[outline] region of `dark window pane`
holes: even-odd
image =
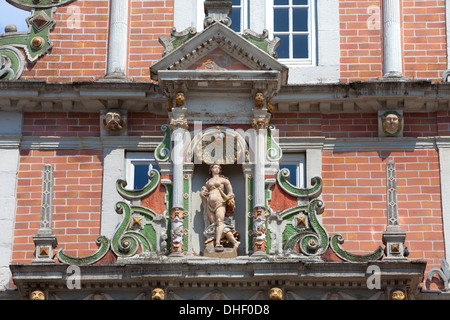
[[[289,9],[285,8],[287,9],[274,9],[274,31],[277,32],[282,32],[289,31]]]
[[[289,36],[287,35],[275,35],[277,34],[273,35],[279,38],[280,38],[281,42],[279,46],[276,51],[278,55],[278,58],[282,58],[281,59],[285,58],[289,58]]]
[[[290,172],[290,176],[289,181],[292,185],[297,186],[297,166],[292,164],[293,165],[286,165],[280,164],[280,169],[287,168]]]
[[[140,189],[144,187],[148,182],[149,181],[148,177],[149,165],[135,165],[134,168],[134,189]]]
[[[289,5],[289,0],[274,0],[274,5]]]
[[[143,188],[149,181],[148,174],[150,165],[146,164],[135,164],[134,167],[134,186],[133,186],[135,190]],[[157,165],[153,165],[152,168],[159,171],[159,167]]]
[[[293,58],[308,58],[309,56],[308,41],[308,35],[294,35],[293,38]]]
[[[306,8],[293,8],[293,31],[308,31],[308,9]]]
[[[293,3],[291,4],[296,5],[308,5],[308,0],[293,0]]]
[[[241,5],[241,0],[232,0],[232,4],[233,6],[236,5]]]
[[[232,13],[230,16],[231,20],[232,20],[232,24],[231,28],[236,32],[241,32],[241,9],[239,8],[233,8]]]

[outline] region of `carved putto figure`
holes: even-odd
[[[207,239],[205,242],[205,247],[214,243],[216,252],[220,252],[224,251],[224,247],[221,242],[223,237],[224,238],[229,241],[236,250],[241,242],[236,239],[238,235],[234,228],[233,224],[230,217],[233,215],[235,206],[235,196],[234,196],[231,184],[228,178],[222,175],[222,167],[218,164],[211,164],[209,168],[209,177],[201,191],[200,195],[204,202],[204,207],[206,212],[205,217],[205,224],[209,223],[204,232]]]

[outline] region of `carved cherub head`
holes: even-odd
[[[399,289],[395,289],[391,291],[389,299],[392,300],[406,300],[406,295],[404,291]]]
[[[184,105],[185,103],[185,96],[183,92],[178,92],[176,95],[175,100],[177,107],[180,107]]]
[[[40,290],[33,290],[35,291],[31,292],[30,296],[30,300],[46,300],[45,293]]]
[[[255,99],[255,107],[258,108],[263,108],[264,106],[264,94],[260,92],[258,92],[257,94],[256,92]]]
[[[396,135],[401,132],[402,126],[402,118],[399,113],[398,113],[394,111],[388,111],[381,116],[383,128],[383,132],[390,135]]]
[[[107,112],[103,120],[103,123],[106,129],[113,132],[120,131],[123,127],[124,122],[123,121],[120,114],[116,112]]]
[[[152,292],[152,300],[165,300],[165,293],[163,289],[159,288],[155,288]]]
[[[269,300],[283,300],[283,293],[282,289],[276,287],[269,289]]]

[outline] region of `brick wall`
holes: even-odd
[[[412,80],[425,79],[435,81],[441,81],[443,71],[447,70],[445,16],[445,0],[424,1],[414,0],[410,1],[404,0],[401,4],[401,24],[403,52],[403,65],[404,75]],[[382,77],[382,54],[383,42],[382,35],[381,0],[340,0],[340,8],[341,60],[341,81],[346,82],[354,80],[376,80]]]
[[[446,37],[445,16],[445,0],[421,1],[408,1],[404,0],[402,10],[403,15],[404,51],[404,75],[412,80],[419,79],[428,79],[434,81],[441,81],[443,72],[447,69]]]
[[[50,34],[50,38],[54,45],[50,53],[41,58],[30,68],[25,71],[21,79],[24,80],[43,80],[51,82],[67,82],[83,80],[95,80],[104,77],[106,73],[107,53],[108,45],[107,41],[108,37],[109,15],[109,1],[105,0],[86,0],[82,1],[77,1],[65,7],[58,8],[54,17],[56,24],[54,29]]]
[[[23,128],[23,136],[49,136],[72,137],[95,136],[100,136],[100,113],[82,113],[54,112],[39,112],[37,113],[24,113]]]
[[[97,0],[78,0],[70,5],[58,8],[54,17],[56,25],[50,36],[54,46],[51,52],[40,59],[26,70],[21,79],[26,80],[45,80],[51,82],[91,81],[101,79],[106,75],[109,28],[109,1]],[[164,35],[169,38],[173,22],[173,0],[130,0],[129,17],[130,24],[129,31],[128,77],[134,81],[150,81],[149,66],[161,58],[162,46],[158,41],[159,36]]]
[[[380,0],[339,0],[341,57],[340,61],[341,81],[346,82],[353,80],[375,80],[382,77],[382,37],[380,23]]]
[[[14,235],[12,263],[30,263],[34,258],[34,245],[32,237],[37,231],[39,227],[42,183],[42,166],[47,163],[53,164],[54,168],[53,228],[58,240],[59,247],[64,248],[65,252],[76,256],[85,256],[93,253],[97,248],[95,240],[100,234],[100,221],[103,167],[103,152],[98,150],[63,150],[53,151],[21,150],[17,186],[17,208]]]
[[[427,271],[433,268],[439,268],[444,256],[444,246],[440,191],[440,180],[438,151],[432,150],[419,150],[410,152],[390,152],[386,151],[360,152],[340,152],[324,151],[322,161],[323,197],[326,207],[323,217],[323,223],[330,236],[337,233],[343,234],[345,241],[342,246],[346,250],[356,254],[366,254],[375,250],[382,242],[382,233],[386,227],[386,163],[390,160],[396,162],[398,202],[400,223],[402,230],[407,232],[406,242],[410,255],[410,260],[427,260]]]
[[[130,27],[130,32],[128,72],[130,79],[137,81],[150,81],[149,67],[161,58],[161,54],[163,50],[163,46],[158,42],[158,38],[163,35],[170,39],[170,32],[173,26],[173,0],[155,0],[151,1],[145,0],[131,0]]]
[[[327,138],[364,138],[378,137],[378,118],[377,113],[350,113],[332,114],[310,113],[293,112],[283,113],[276,112],[272,115],[271,124],[274,124],[279,131],[280,137],[287,136],[323,136]],[[448,135],[449,129],[449,113],[445,111],[438,112],[418,113],[404,112],[404,128],[403,135],[406,137],[429,137],[439,135]]]

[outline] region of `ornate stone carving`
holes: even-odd
[[[40,290],[35,290],[30,293],[30,300],[46,300],[46,297],[44,292]]]
[[[116,112],[108,112],[103,120],[103,124],[106,130],[113,132],[115,132],[120,131],[123,127],[124,122],[122,119],[120,114]]]
[[[165,291],[163,289],[159,288],[154,288],[152,292],[152,300],[165,300]]]
[[[185,103],[186,102],[184,93],[182,92],[178,92],[175,97],[176,106],[178,107],[182,107]]]
[[[239,235],[234,228],[234,224],[230,218],[234,214],[235,204],[235,198],[231,184],[227,177],[222,175],[222,167],[218,164],[211,164],[209,170],[209,177],[205,185],[202,189],[200,195],[204,202],[204,214],[205,230],[204,234],[206,238],[205,245],[205,250],[210,248],[213,244],[215,252],[223,252],[225,249],[223,243],[231,243],[231,249],[235,254],[240,242],[238,241]]]
[[[269,119],[265,117],[261,117],[259,118],[254,118],[252,121],[252,127],[255,129],[262,129],[266,130],[268,128],[269,120]]]
[[[177,32],[175,27],[173,27],[171,31],[171,37],[172,38],[168,39],[164,36],[160,36],[159,39],[160,44],[164,47],[162,54],[163,57],[171,52],[197,34],[197,33],[196,29],[192,27],[188,27],[188,28],[180,32]]]
[[[204,27],[205,29],[215,23],[221,23],[229,27],[231,27],[232,22],[230,16],[232,9],[232,5],[231,1],[225,0],[208,0],[204,2],[205,14],[208,16],[204,20]]]
[[[265,101],[264,94],[261,92],[257,92],[254,99],[254,103],[256,108],[260,109],[264,108]]]
[[[381,135],[394,137],[395,136],[402,136],[403,128],[403,119],[402,110],[394,111],[396,110],[389,110],[391,111],[380,112],[379,119],[380,124],[379,126]]]
[[[389,299],[390,300],[406,300],[406,295],[404,291],[400,289],[394,289],[390,292]]]
[[[280,288],[274,287],[269,290],[269,300],[283,300],[283,290]]]
[[[259,34],[249,29],[243,31],[242,37],[243,37],[255,45],[262,50],[266,52],[274,58],[278,60],[278,56],[275,50],[277,49],[281,42],[281,41],[277,36],[272,40],[268,39],[269,34],[268,30],[264,29],[262,34]]]

